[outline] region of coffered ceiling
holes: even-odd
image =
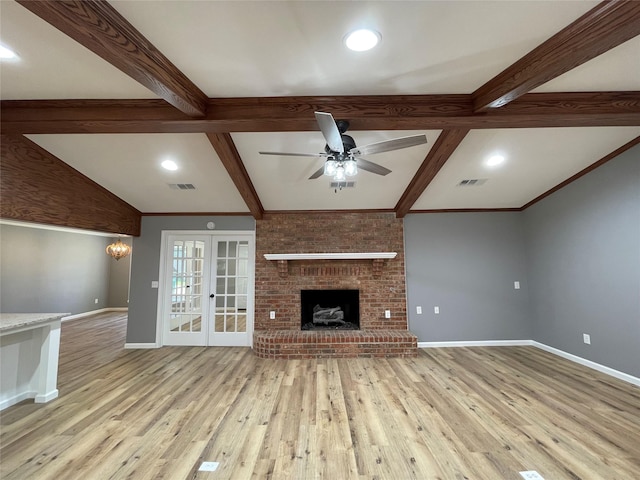
[[[413,211],[522,208],[593,164],[640,142],[640,2],[550,1],[441,1],[321,2],[173,1],[49,2],[0,0],[0,43],[15,50],[20,59],[1,63],[2,135],[23,135],[26,148],[41,147],[144,213],[249,213],[260,219],[265,211],[348,210],[389,210],[401,216]],[[414,134],[426,134],[428,144],[365,157],[393,171],[387,177],[359,171],[354,187],[336,191],[327,177],[307,180],[323,164],[323,158],[259,155],[259,151],[322,153],[325,143],[313,116],[316,109],[350,121],[349,133],[359,146]],[[351,52],[342,43],[347,32],[367,25],[381,33],[382,42],[369,52]],[[506,158],[501,166],[489,167],[484,162],[497,152]],[[179,165],[176,171],[163,170],[159,164],[169,157]],[[174,184],[192,184],[196,189],[178,190]],[[463,180],[478,180],[462,187]]]

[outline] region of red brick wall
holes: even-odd
[[[403,228],[403,222],[392,214],[382,213],[332,213],[268,214],[256,222],[256,247],[255,330],[300,330],[300,290],[305,289],[360,289],[360,328],[364,330],[388,329],[407,331]],[[374,279],[371,260],[325,261],[288,261],[288,276],[282,278],[278,273],[277,262],[266,260],[263,255],[267,253],[324,253],[329,252],[397,252],[395,259],[385,260],[381,276]],[[386,309],[391,310],[391,319],[383,318]],[[274,320],[269,319],[269,311],[277,312]]]

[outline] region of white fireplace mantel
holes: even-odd
[[[373,275],[375,279],[381,277],[384,260],[396,258],[398,252],[341,252],[339,253],[300,253],[278,254],[264,254],[264,257],[268,260],[277,262],[279,275],[285,278],[288,274],[288,262],[296,260],[372,260],[373,266]]]
[[[356,253],[302,253],[280,254],[264,254],[264,257],[268,260],[341,260],[382,259],[392,259],[397,256],[397,252],[358,252]]]

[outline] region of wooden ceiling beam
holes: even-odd
[[[601,3],[553,36],[476,90],[473,94],[473,111],[479,112],[498,107],[502,107],[550,80],[598,56],[640,34],[640,2],[632,0],[609,0]]]
[[[205,116],[208,97],[194,84],[150,42],[105,0],[82,0],[54,1],[16,0],[23,6],[39,17],[64,33],[149,89],[185,114],[191,116]]]
[[[434,178],[463,140],[469,131],[469,129],[457,129],[453,130],[445,130],[441,133],[398,202],[394,209],[397,218],[402,218],[406,215]]]
[[[0,102],[0,127],[4,133],[29,134],[75,133],[203,133],[294,131],[317,131],[318,127],[313,114],[317,110],[331,112],[335,118],[349,119],[352,130],[399,130],[520,128],[599,126],[640,126],[640,91],[626,92],[541,93],[527,94],[502,108],[483,113],[473,113],[472,95],[359,96],[240,98],[209,99],[206,117],[192,118],[157,100],[7,100]]]
[[[141,213],[135,208],[25,137],[18,135],[4,135],[0,136],[0,188],[2,192],[2,201],[0,205],[0,217],[9,219],[119,234],[140,235],[141,223]]]
[[[253,217],[257,220],[262,219],[264,213],[264,209],[232,139],[230,134],[226,133],[207,133],[207,137],[212,145],[239,192],[247,205]]]

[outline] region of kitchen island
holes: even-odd
[[[61,319],[70,313],[0,313],[0,410],[8,407],[28,398],[34,398],[35,403],[45,403],[58,397],[57,380]]]

